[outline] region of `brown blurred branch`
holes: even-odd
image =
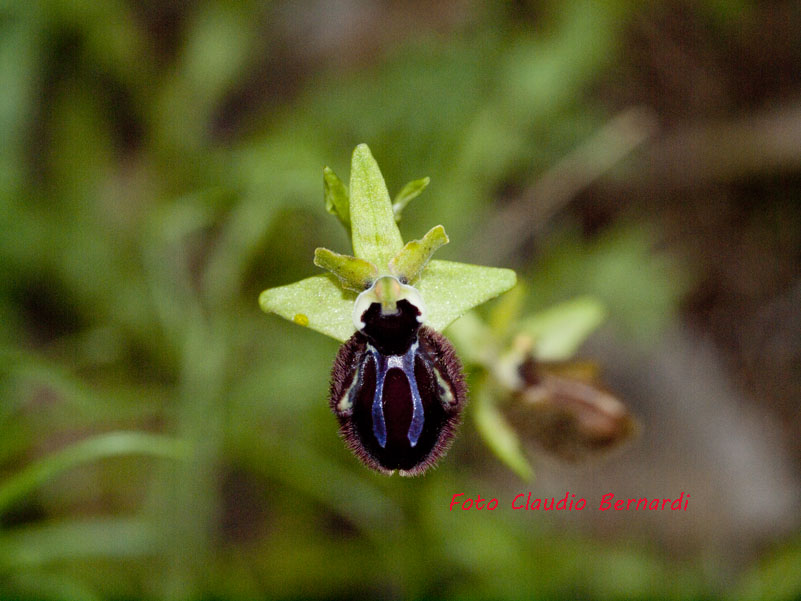
[[[688,187],[752,176],[801,169],[801,100],[792,104],[732,121],[688,126],[672,131],[645,149],[638,163],[638,174],[633,179],[634,185],[647,186]]]
[[[561,210],[581,192],[652,136],[657,130],[655,115],[648,109],[640,107],[632,107],[618,114],[594,135],[567,155],[524,192],[490,220],[481,238],[472,249],[474,255],[483,261],[493,263],[508,263],[515,253],[543,228],[554,215]]]
[[[801,166],[801,101],[737,120],[681,127],[666,133],[639,151],[624,185],[629,188],[683,188],[778,172],[798,170]],[[634,107],[621,112],[599,131],[556,164],[537,181],[491,219],[472,249],[472,254],[483,261],[508,264],[524,245],[545,228],[550,220],[579,194],[654,136],[657,131],[656,117],[649,109]]]

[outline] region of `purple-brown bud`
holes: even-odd
[[[506,409],[507,416],[516,425],[523,436],[532,440],[545,451],[563,460],[575,462],[612,450],[628,440],[637,433],[637,422],[620,400],[597,383],[578,378],[567,370],[538,363],[529,356],[521,364],[519,372],[524,385]]]

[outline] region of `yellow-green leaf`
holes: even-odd
[[[394,275],[405,279],[408,283],[413,284],[435,251],[450,241],[442,225],[438,225],[425,234],[421,240],[415,240],[408,242],[398,254],[390,261],[389,268]]]
[[[315,276],[287,285],[266,290],[262,292],[259,298],[260,307],[266,312],[275,313],[299,325],[308,327],[342,342],[348,339],[355,331],[352,319],[353,304],[356,296],[354,292],[343,290],[334,276],[329,274]]]
[[[349,233],[351,228],[350,215],[350,203],[348,191],[344,184],[336,174],[330,168],[326,166],[323,171],[324,177],[324,189],[325,209],[331,214],[335,215],[346,229]]]
[[[425,177],[407,183],[396,196],[392,205],[396,221],[400,220],[403,210],[409,202],[421,194],[430,182],[430,177]]]
[[[551,361],[570,359],[586,339],[605,320],[606,312],[604,305],[594,297],[579,297],[554,306],[521,320],[520,325],[521,332],[531,337],[534,343],[534,354],[538,359]]]
[[[375,264],[381,272],[387,272],[390,260],[403,248],[403,242],[395,220],[391,202],[387,188],[379,168],[366,144],[360,144],[353,152],[350,179],[350,217],[354,255]]]
[[[474,407],[473,414],[477,430],[496,457],[526,481],[530,480],[533,474],[532,468],[523,451],[517,434],[497,408],[485,379],[476,388],[473,394],[474,400]]]
[[[370,287],[378,274],[376,267],[367,261],[354,257],[333,252],[325,248],[316,248],[313,264],[329,271],[339,279],[343,287],[360,292]]]
[[[515,286],[516,278],[514,271],[508,269],[480,266],[440,260],[431,260],[423,271],[416,284],[426,304],[426,323],[433,328],[440,331],[471,309],[491,299]]]

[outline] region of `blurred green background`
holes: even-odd
[[[472,598],[678,598],[801,599],[801,527],[798,519],[801,435],[801,6],[793,1],[611,2],[283,2],[44,0],[2,3],[0,16],[0,597],[37,599]],[[644,423],[642,438],[606,462],[575,468],[540,457],[533,482],[522,482],[481,444],[468,411],[459,438],[439,468],[416,480],[371,474],[344,448],[325,398],[336,342],[258,311],[258,292],[316,274],[311,258],[317,245],[349,253],[349,240],[322,204],[322,166],[347,178],[350,152],[361,141],[369,144],[394,195],[410,179],[431,176],[431,186],[405,210],[401,229],[407,240],[442,222],[453,240],[437,257],[516,268],[528,285],[527,308],[532,311],[582,293],[604,300],[611,318],[582,354],[601,362],[611,384]],[[610,514],[594,510],[602,494],[675,498],[682,491],[693,496],[686,514]],[[511,511],[511,500],[519,491],[559,498],[568,490],[589,500],[580,515]],[[449,499],[456,493],[500,499],[495,512],[448,512]]]

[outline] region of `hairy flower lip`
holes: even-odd
[[[419,441],[413,445],[403,443],[412,416],[403,404],[411,406],[411,401],[402,394],[387,398],[382,397],[384,413],[396,416],[397,423],[388,427],[400,433],[393,444],[381,445],[374,435],[371,410],[375,393],[375,366],[368,339],[358,331],[339,350],[332,369],[329,403],[340,425],[340,434],[348,447],[370,469],[389,475],[396,471],[403,476],[421,475],[436,463],[449,449],[461,420],[461,414],[467,402],[467,390],[460,361],[449,341],[443,335],[422,325],[419,330],[417,339],[424,353],[415,352],[415,366],[416,382],[420,389],[427,416]],[[443,403],[442,384],[449,388]],[[354,400],[350,403],[342,401],[348,397]]]

